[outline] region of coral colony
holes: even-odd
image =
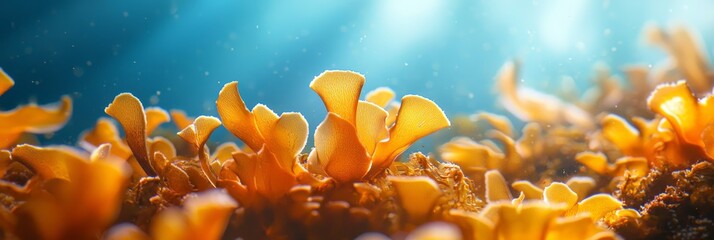
[[[130,93],[121,93],[104,109],[109,118],[100,118],[94,127],[82,133],[75,146],[39,146],[33,135],[55,132],[69,121],[72,111],[72,99],[64,96],[56,105],[25,105],[0,113],[0,229],[3,239],[463,239],[701,239],[714,238],[714,97],[711,93],[714,77],[706,58],[693,36],[682,27],[666,30],[651,26],[646,32],[648,41],[668,52],[670,64],[659,68],[632,66],[623,69],[627,81],[621,81],[605,68],[598,68],[594,85],[580,98],[571,92],[558,96],[517,85],[519,62],[507,62],[495,78],[501,104],[511,115],[503,116],[485,112],[448,119],[436,103],[422,96],[406,95],[395,101],[396,93],[388,88],[377,88],[361,97],[365,78],[358,73],[347,71],[325,71],[308,85],[321,98],[328,113],[316,128],[310,128],[301,113],[289,112],[277,114],[261,103],[249,109],[240,94],[237,81],[226,84],[218,94],[216,104],[219,116],[188,117],[183,111],[146,107]],[[449,140],[441,144],[436,154],[405,153],[415,141],[445,128]],[[222,126],[242,142],[207,143],[212,132]],[[0,95],[10,89],[15,82],[0,70]],[[314,148],[305,149],[310,133],[314,135]],[[513,118],[525,123],[519,132],[511,122]],[[178,129],[178,133],[170,133],[169,121]]]

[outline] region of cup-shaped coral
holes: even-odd
[[[687,81],[678,81],[677,83],[671,84],[663,84],[657,87],[649,97],[647,102],[649,107],[655,112],[663,116],[668,122],[672,129],[674,129],[678,136],[684,143],[696,146],[702,150],[708,159],[714,159],[714,124],[714,96],[709,96],[699,99],[694,95],[687,85]]]
[[[266,106],[261,104],[256,105],[252,110],[248,110],[237,89],[237,82],[232,82],[225,85],[219,94],[216,104],[224,126],[232,133],[246,144],[252,152],[237,151],[233,153],[233,161],[225,163],[220,173],[219,185],[225,187],[236,196],[245,204],[254,200],[257,193],[273,201],[286,194],[297,182],[297,175],[303,174],[307,172],[297,161],[297,157],[305,146],[308,135],[308,124],[300,113],[284,113],[279,116]]]
[[[3,219],[9,225],[4,227],[6,231],[22,238],[63,239],[89,239],[99,237],[102,233],[116,219],[129,175],[129,169],[124,161],[115,157],[110,154],[110,145],[102,145],[90,154],[67,147],[48,147],[42,148],[29,145],[19,145],[12,150],[11,161],[17,161],[31,168],[34,173],[33,180],[36,184],[32,184],[31,193],[27,198],[12,210],[12,215],[5,213]]]
[[[365,80],[363,76],[357,73],[348,71],[328,71],[314,78],[310,86],[322,99],[328,111],[327,117],[317,128],[315,134],[315,148],[310,157],[313,164],[321,165],[327,175],[339,182],[353,182],[368,179],[382,173],[401,154],[415,141],[438,130],[451,125],[443,112],[434,102],[421,96],[409,95],[403,97],[394,124],[388,127],[387,113],[382,107],[367,101],[360,101],[359,97]]]
[[[502,239],[506,240],[527,239],[616,239],[616,235],[612,232],[599,226],[587,215],[561,216],[566,210],[562,205],[554,205],[541,201],[530,201],[517,205],[506,202],[488,204],[480,213],[472,213],[455,210],[451,210],[451,215],[458,221],[464,224],[467,231],[465,235],[471,239]]]

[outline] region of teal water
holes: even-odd
[[[33,100],[42,103],[57,101],[62,94],[73,96],[75,109],[71,122],[46,142],[72,144],[81,131],[92,127],[98,117],[105,116],[102,109],[120,92],[132,92],[148,106],[157,105],[167,109],[183,109],[190,115],[217,115],[214,102],[220,88],[229,81],[239,80],[241,92],[248,106],[263,102],[276,112],[297,111],[305,115],[313,130],[326,114],[319,98],[308,87],[310,80],[324,70],[341,69],[358,71],[368,77],[364,92],[380,86],[388,86],[400,94],[419,94],[435,100],[449,116],[481,110],[503,112],[497,106],[492,80],[501,65],[509,59],[518,58],[523,64],[522,75],[524,84],[541,90],[555,92],[562,76],[571,76],[582,91],[591,81],[593,66],[600,61],[609,65],[620,75],[618,67],[629,64],[658,65],[665,58],[664,52],[643,43],[641,31],[648,22],[662,25],[683,24],[699,32],[710,56],[714,45],[714,18],[710,17],[714,2],[702,0],[678,1],[588,1],[581,0],[529,1],[443,1],[439,0],[361,1],[237,1],[220,0],[200,1],[165,0],[149,1],[33,1],[5,0],[0,8],[0,66],[16,80],[16,86],[0,98],[0,108],[6,110]]]

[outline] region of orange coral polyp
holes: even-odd
[[[54,132],[60,129],[68,122],[72,112],[72,100],[67,96],[63,96],[58,104],[53,104],[45,106],[40,106],[34,103],[18,107],[9,111],[0,111],[0,140],[0,149],[6,148],[16,143],[17,140],[21,138],[23,133],[28,133],[41,134]],[[2,95],[14,85],[14,81],[0,67],[0,95]]]
[[[223,87],[216,102],[218,112],[225,127],[234,135],[240,139],[254,151],[258,150],[262,147],[264,140],[257,127],[254,114],[248,110],[238,90],[238,82],[233,81],[227,84]]]
[[[292,112],[284,113],[279,116],[263,104],[258,104],[249,112],[237,89],[237,82],[232,82],[225,85],[221,91],[216,102],[218,111],[224,126],[232,133],[241,140],[255,152],[261,149],[265,148],[274,154],[281,166],[285,169],[291,169],[298,154],[302,152],[307,140],[309,128],[306,120],[301,114]]]
[[[533,121],[546,124],[559,124],[566,123],[590,130],[595,125],[592,120],[592,116],[579,107],[575,105],[565,102],[554,96],[539,92],[529,88],[518,86],[518,64],[515,62],[507,62],[501,69],[496,79],[498,89],[501,93],[500,101],[507,110],[520,119],[526,121]]]
[[[41,184],[33,184],[32,191],[38,194],[32,196],[13,210],[16,216],[24,216],[13,219],[18,224],[17,229],[6,229],[26,237],[41,237],[47,239],[62,239],[95,237],[107,228],[114,220],[120,208],[120,203],[129,175],[129,169],[124,161],[111,157],[109,144],[99,146],[91,155],[66,147],[37,147],[29,145],[20,145],[12,150],[12,160],[17,161],[30,166],[35,173]],[[41,231],[30,233],[33,229]]]
[[[150,165],[151,160],[148,151],[146,138],[147,136],[147,120],[145,111],[143,105],[136,97],[129,93],[123,93],[116,96],[112,103],[105,108],[105,113],[106,113],[118,121],[124,129],[127,143],[142,170],[147,174],[155,177],[156,173]]]
[[[310,87],[321,97],[328,112],[328,116],[316,131],[315,136],[316,153],[311,156],[324,168],[327,175],[332,177],[339,182],[352,182],[374,177],[390,166],[392,162],[414,142],[440,129],[450,126],[450,123],[442,111],[433,101],[417,95],[407,95],[403,97],[395,119],[394,125],[387,130],[385,126],[390,125],[389,114],[377,105],[369,102],[360,101],[359,97],[364,81],[364,77],[357,73],[349,71],[326,71],[311,82]],[[369,94],[369,100],[385,105],[393,94],[385,88]],[[336,151],[339,144],[348,144],[353,149]]]
[[[68,122],[72,112],[72,100],[67,96],[63,96],[59,104],[53,104],[42,106],[36,104],[32,104],[21,106],[9,111],[0,112],[0,126],[4,126],[0,130],[0,134],[22,133],[23,132],[39,134],[54,132],[58,130]]]
[[[714,160],[714,137],[710,133],[711,126],[714,126],[714,96],[709,95],[698,100],[685,81],[678,81],[677,83],[671,84],[663,84],[657,87],[647,99],[647,103],[651,110],[661,115],[667,120],[668,124],[662,125],[671,127],[676,133],[683,143],[696,146],[705,154],[707,159]]]
[[[104,143],[108,143],[112,146],[111,150],[112,154],[126,160],[131,157],[132,153],[129,147],[119,135],[119,132],[114,123],[110,119],[104,118],[100,118],[93,129],[82,133],[79,145],[86,150],[92,149]]]
[[[219,94],[216,105],[224,126],[232,133],[246,144],[253,151],[247,152],[237,151],[233,153],[233,161],[229,160],[223,163],[216,182],[219,186],[230,187],[229,192],[245,204],[249,205],[253,204],[257,194],[261,195],[275,202],[297,184],[297,175],[301,174],[301,168],[297,162],[297,157],[302,151],[306,143],[308,135],[308,123],[300,113],[287,112],[279,116],[266,106],[258,103],[251,111],[248,110],[237,88],[237,82],[232,82],[225,85]]]
[[[329,113],[327,117],[317,128],[315,134],[315,148],[317,152],[317,156],[326,173],[339,182],[352,182],[361,180],[370,168],[372,163],[369,155],[364,147],[360,142],[355,127],[346,120],[333,113]]]

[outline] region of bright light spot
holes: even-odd
[[[391,50],[397,53],[405,49],[409,49],[412,45],[436,35],[442,26],[446,1],[436,0],[395,0],[391,1],[379,1],[372,22],[375,28],[374,32],[368,35],[379,36],[374,39],[384,39],[384,41],[378,43],[383,47]]]
[[[582,16],[585,15],[587,1],[583,0],[557,0],[555,1],[548,1],[543,3],[549,5],[544,7],[543,17],[540,23],[540,29],[541,37],[547,47],[557,51],[564,51],[568,50],[568,46],[572,46],[573,38],[575,36],[580,36],[581,31],[583,31],[580,21]]]

